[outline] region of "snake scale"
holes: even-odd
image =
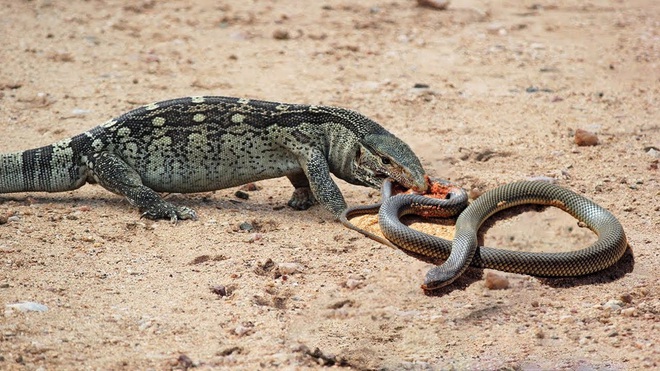
[[[427,258],[446,259],[444,263],[431,269],[427,274],[422,289],[435,290],[450,284],[470,266],[495,269],[502,271],[549,277],[578,276],[593,273],[609,267],[619,260],[627,248],[627,240],[621,223],[610,212],[588,199],[572,191],[550,183],[541,181],[520,181],[498,187],[483,194],[461,212],[467,203],[467,194],[462,189],[454,187],[445,201],[416,194],[404,194],[392,196],[392,185],[390,181],[385,181],[382,190],[382,204],[378,204],[349,208],[342,215],[340,219],[345,226],[360,232],[377,241]],[[553,253],[538,253],[514,251],[478,246],[477,233],[484,221],[501,210],[524,204],[537,204],[558,207],[573,216],[598,235],[599,240],[587,247],[576,251]],[[400,218],[408,214],[427,214],[435,209],[442,218],[459,213],[454,240],[450,241],[414,230],[401,223]],[[352,225],[348,219],[358,215],[370,213],[378,209],[380,228],[387,240]]]

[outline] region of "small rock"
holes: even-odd
[[[253,243],[262,239],[263,237],[264,236],[260,233],[252,233],[249,238],[248,241],[249,243]]]
[[[282,275],[292,274],[298,272],[300,272],[300,268],[298,264],[296,263],[279,263],[278,266],[279,273]]]
[[[534,336],[539,339],[541,339],[545,338],[545,334],[542,329],[538,328],[534,333]]]
[[[247,200],[249,199],[249,194],[240,190],[235,192],[235,196],[240,199]]]
[[[0,215],[0,225],[6,224],[8,221],[8,217],[5,215]]]
[[[567,324],[574,323],[575,321],[574,317],[570,315],[564,315],[559,318],[559,322],[562,323]]]
[[[6,304],[5,307],[8,310],[16,310],[22,312],[27,312],[31,311],[40,312],[44,312],[48,311],[48,307],[42,304],[34,302],[22,302],[18,303]]]
[[[487,272],[485,279],[485,285],[488,289],[493,290],[498,290],[505,289],[509,287],[509,282],[507,278],[496,273],[492,272]]]
[[[620,295],[620,300],[625,303],[629,304],[633,302],[632,301],[633,299],[631,294],[627,293]]]
[[[660,149],[650,146],[649,147],[645,147],[644,150],[645,152],[653,157],[658,158],[660,158]]]
[[[628,317],[636,317],[637,315],[637,309],[634,307],[630,307],[621,310],[621,315]]]
[[[244,326],[240,324],[236,326],[233,331],[236,335],[241,336],[247,335],[252,329],[249,327]]]
[[[492,23],[486,26],[486,30],[489,34],[498,35],[498,34],[502,36],[506,35],[507,32],[505,27],[502,24],[498,23]]]
[[[424,7],[426,7],[439,10],[445,10],[449,6],[450,2],[449,0],[417,0],[418,5]]]
[[[616,312],[620,310],[623,304],[623,302],[619,300],[613,299],[606,302],[603,306],[603,308],[610,311]]]
[[[280,29],[273,31],[273,38],[277,40],[286,40],[290,39],[290,35],[288,31],[286,30]]]
[[[243,185],[240,189],[243,191],[251,192],[254,191],[261,189],[256,183],[251,183],[253,182]]]
[[[254,228],[254,227],[251,223],[247,222],[244,222],[239,225],[239,229],[243,231],[248,231],[248,232],[253,230]]]
[[[190,358],[190,357],[184,354],[180,354],[176,362],[176,364],[177,368],[181,369],[186,370],[195,366],[193,362]]]
[[[350,278],[346,280],[345,285],[346,287],[350,289],[354,289],[358,287],[364,283],[364,281],[362,280],[351,278]]]
[[[574,142],[579,146],[594,146],[598,144],[598,139],[597,135],[591,132],[582,129],[578,129],[575,131]]]
[[[221,297],[223,297],[227,296],[227,290],[225,286],[223,285],[215,285],[210,288],[211,292]]]
[[[84,116],[92,112],[91,110],[76,108],[75,107],[72,111],[72,114],[75,116]]]

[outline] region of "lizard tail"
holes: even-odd
[[[5,193],[35,191],[58,192],[76,189],[83,185],[86,180],[84,168],[80,164],[74,150],[67,141],[62,141],[55,144],[25,151],[5,154],[0,154],[0,194]]]

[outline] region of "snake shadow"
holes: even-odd
[[[616,281],[633,271],[635,261],[632,248],[629,244],[628,247],[620,259],[610,267],[590,274],[578,276],[558,277],[532,276],[537,278],[541,284],[555,288],[567,288],[588,285],[604,284]],[[471,285],[483,279],[484,268],[470,266],[467,270],[450,285],[432,291],[424,290],[426,296],[443,296],[456,290],[464,290]],[[494,215],[486,221],[478,231],[478,246],[484,246],[484,237],[488,230],[493,227],[499,222],[521,213],[530,211],[539,212],[545,210],[548,206],[532,205],[523,205],[504,210]],[[405,225],[413,221],[443,225],[452,225],[456,219],[425,219],[420,217],[404,217]],[[404,250],[400,250],[408,255],[433,265],[441,265],[444,261]]]

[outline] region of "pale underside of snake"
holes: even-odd
[[[445,200],[417,194],[393,194],[391,181],[385,181],[382,190],[382,203],[350,208],[343,213],[340,219],[345,226],[361,233],[379,242],[425,258],[444,259],[444,263],[431,269],[427,274],[422,289],[435,290],[448,285],[461,275],[470,265],[478,267],[537,276],[552,277],[578,276],[593,273],[609,267],[619,260],[627,248],[627,240],[621,223],[608,211],[587,198],[565,188],[543,181],[520,181],[498,187],[483,194],[467,206],[467,195],[465,191],[446,182],[434,180],[439,184],[449,188]],[[478,246],[477,233],[482,224],[495,213],[508,208],[526,204],[533,204],[553,206],[565,211],[582,223],[598,236],[598,240],[585,248],[575,251],[551,253],[539,253],[507,250]],[[459,214],[454,239],[450,241],[412,229],[401,222],[399,218],[409,214],[421,214],[428,216],[450,217]],[[377,211],[379,226],[386,239],[359,228],[349,222],[349,218]]]

